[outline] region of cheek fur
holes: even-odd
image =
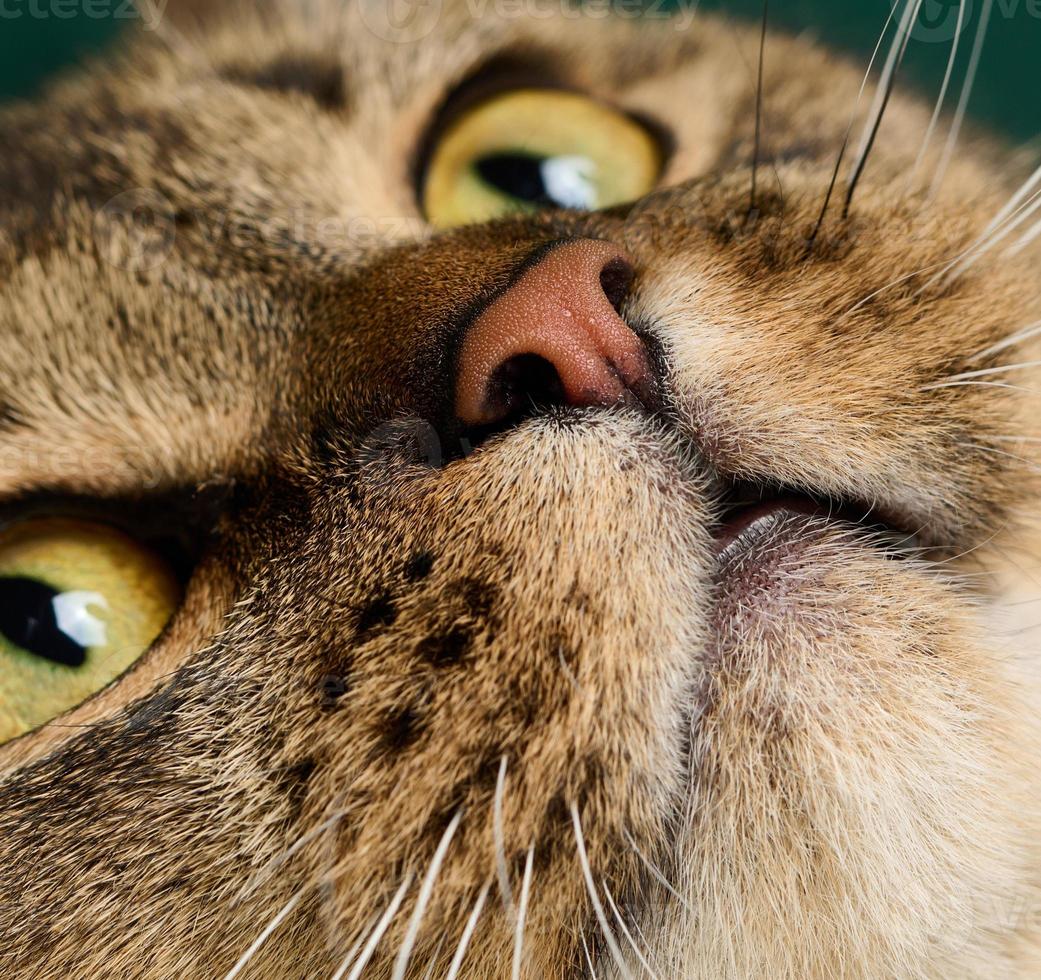
[[[833,533],[824,533],[801,550],[777,556],[772,574],[785,580],[783,595],[768,608],[750,608],[740,626],[720,641],[694,740],[691,775],[696,789],[673,860],[686,914],[651,913],[664,961],[678,975],[750,976],[768,970],[778,976],[813,977],[964,973],[1005,960],[1008,937],[990,931],[994,921],[1016,924],[1033,898],[1034,879],[1029,857],[1039,828],[1034,804],[1039,786],[1029,747],[1036,738],[1029,707],[1013,671],[1003,669],[997,647],[952,584],[923,564],[884,559]],[[812,934],[820,942],[808,947],[791,939]]]

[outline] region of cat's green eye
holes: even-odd
[[[176,578],[156,555],[126,535],[107,526],[81,521],[52,518],[27,520],[0,528],[0,744],[39,726],[88,699],[124,672],[158,637],[179,601],[180,589]]]
[[[663,164],[659,144],[643,126],[626,116],[587,97],[570,92],[534,89],[513,91],[480,105],[456,121],[442,136],[430,158],[423,185],[423,206],[429,223],[444,228],[490,220],[507,214],[556,207],[595,210],[641,198],[655,187]]]

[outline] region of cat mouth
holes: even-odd
[[[897,558],[908,557],[923,550],[920,532],[914,529],[910,518],[872,504],[852,499],[840,499],[774,483],[720,477],[721,489],[717,500],[716,515],[712,528],[713,541],[721,559],[742,550],[746,544],[757,538],[764,527],[791,518],[804,518],[817,525],[840,527],[852,532],[865,543]],[[806,526],[807,520],[801,520],[792,525]]]
[[[715,488],[711,533],[718,554],[738,550],[766,524],[787,516],[807,518],[817,525],[831,525],[853,531],[866,543],[894,557],[907,557],[924,549],[925,523],[886,504],[872,503],[852,497],[846,498],[789,485],[766,478],[754,480],[741,478],[726,472],[713,452],[684,426],[677,423],[674,414],[666,409],[660,396],[636,405],[636,410],[664,431],[677,435],[695,451]],[[458,440],[464,448],[457,456],[464,456],[527,423],[552,419],[560,425],[584,416],[601,414],[604,410],[579,410],[532,398],[505,421],[494,426],[466,428]]]

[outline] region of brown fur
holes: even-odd
[[[1040,317],[1035,255],[989,256],[951,284],[909,274],[951,261],[982,231],[1023,174],[989,143],[964,149],[935,202],[906,182],[929,110],[897,96],[848,219],[834,206],[812,251],[806,248],[860,82],[859,71],[801,41],[769,37],[757,206],[748,213],[757,35],[705,18],[684,34],[664,24],[470,18],[453,2],[421,43],[386,43],[366,28],[355,5],[286,5],[264,15],[236,9],[197,32],[138,37],[123,55],[0,117],[0,489],[9,503],[54,493],[116,501],[224,487],[227,503],[173,624],[132,672],[83,707],[0,749],[0,974],[21,977],[223,977],[294,896],[297,902],[247,964],[245,977],[329,977],[410,875],[412,884],[366,975],[388,977],[438,841],[460,815],[419,931],[409,976],[443,976],[478,894],[492,884],[462,975],[509,977],[516,929],[498,882],[500,849],[515,908],[532,848],[523,977],[584,977],[587,947],[598,976],[619,976],[583,879],[570,808],[579,814],[595,885],[634,976],[641,971],[606,895],[659,977],[1034,977],[1041,968],[1037,661],[1036,482],[1035,437],[1037,371],[998,376],[1014,387],[929,387],[958,372],[1033,359],[1024,346],[981,361],[975,355]],[[634,254],[638,277],[623,313],[656,340],[667,368],[670,411],[653,420],[629,411],[551,413],[450,462],[439,423],[460,324],[540,246],[572,235],[612,239]],[[529,68],[661,123],[675,139],[661,190],[606,215],[555,214],[430,235],[421,227],[411,169],[425,129],[448,93],[487,63]],[[872,503],[922,529],[929,556],[898,562],[834,525],[815,522],[798,549],[763,540],[755,573],[733,569],[734,592],[715,593],[710,530],[717,473],[783,482]],[[121,215],[143,203],[160,217],[152,231],[128,233]],[[501,848],[494,810],[501,777]]]

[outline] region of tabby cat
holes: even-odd
[[[635,19],[597,5],[339,0],[193,4],[171,1],[156,29],[129,30],[121,51],[0,117],[0,975],[15,978],[708,978],[1024,978],[1041,976],[1041,668],[1038,504],[1041,170],[896,83],[915,2],[897,4],[870,72],[801,40],[707,16]]]

